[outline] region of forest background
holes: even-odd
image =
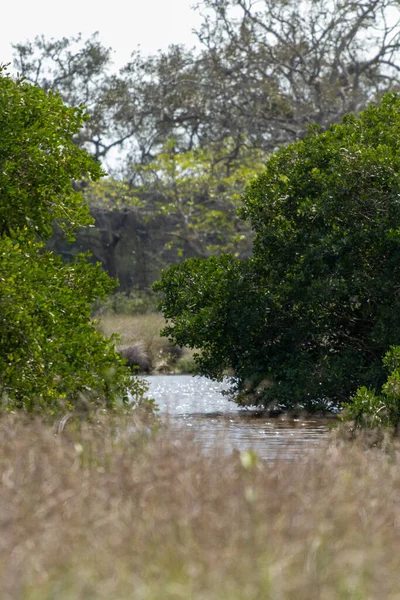
[[[246,183],[263,168],[266,158],[277,149],[304,137],[313,123],[324,129],[350,112],[358,113],[372,102],[378,102],[385,91],[398,91],[400,35],[398,3],[388,0],[349,1],[307,0],[301,4],[291,1],[206,0],[198,5],[203,20],[198,32],[199,50],[192,50],[177,44],[148,57],[135,50],[129,62],[116,73],[112,70],[112,50],[104,46],[98,33],[86,40],[79,38],[47,39],[43,37],[14,45],[14,68],[30,82],[58,92],[67,106],[85,105],[90,117],[75,141],[107,169],[110,176],[97,183],[75,182],[88,203],[96,225],[80,229],[75,244],[69,244],[61,229],[56,226],[49,246],[69,262],[80,251],[88,250],[112,277],[118,277],[120,291],[129,295],[137,289],[148,292],[163,268],[189,257],[206,257],[229,252],[242,259],[251,255],[252,233],[249,226],[236,215]]]

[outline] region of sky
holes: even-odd
[[[128,61],[131,52],[139,46],[144,53],[153,53],[160,49],[166,49],[170,43],[181,43],[189,47],[196,46],[196,37],[191,30],[199,26],[200,16],[191,7],[196,0],[110,0],[106,1],[92,0],[69,0],[63,3],[52,0],[16,0],[7,3],[6,18],[2,18],[0,24],[0,63],[12,62],[12,53],[11,44],[31,40],[37,35],[43,35],[57,39],[81,34],[85,40],[95,31],[99,32],[101,41],[115,51],[113,56],[115,68],[119,68]]]

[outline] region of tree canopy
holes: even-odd
[[[54,219],[65,228],[74,229],[91,221],[89,210],[81,194],[74,192],[71,182],[85,177],[97,179],[103,173],[101,169],[86,152],[74,143],[73,139],[87,117],[84,107],[66,107],[60,97],[50,90],[47,94],[39,87],[30,85],[22,79],[15,81],[1,71],[0,122],[1,135],[0,158],[0,235],[12,235],[23,231],[39,238],[47,238],[51,233]]]
[[[13,80],[4,70],[0,70],[0,229],[0,396],[3,407],[33,410],[71,408],[78,403],[111,405],[126,398],[129,389],[140,395],[142,389],[140,383],[130,380],[129,373],[115,351],[113,340],[103,338],[91,325],[90,313],[93,300],[110,292],[115,284],[96,266],[88,265],[82,255],[71,265],[64,265],[60,258],[44,250],[42,242],[51,234],[54,219],[72,235],[78,227],[92,222],[88,208],[81,194],[73,189],[73,179],[96,179],[103,174],[99,164],[73,142],[74,135],[78,133],[86,117],[83,107],[67,108],[58,95],[29,84],[22,79]]]
[[[399,83],[400,19],[398,2],[394,0],[371,0],[356,2],[352,0],[261,0],[257,2],[246,0],[203,0],[196,5],[203,18],[197,34],[201,46],[195,51],[176,44],[152,56],[144,56],[134,48],[130,61],[117,73],[112,72],[112,55],[110,49],[103,46],[96,34],[84,42],[78,38],[51,40],[40,37],[28,43],[15,44],[15,67],[30,81],[59,92],[69,105],[86,104],[91,118],[79,135],[79,140],[100,160],[106,159],[116,148],[121,148],[128,160],[123,159],[122,167],[129,178],[130,163],[147,163],[157,155],[171,138],[176,139],[176,148],[183,152],[199,147],[224,145],[227,138],[234,141],[233,149],[257,148],[268,154],[278,147],[304,137],[311,122],[325,127],[338,121],[348,112],[358,112],[380,97],[383,92],[396,90]]]
[[[113,69],[112,50],[103,44],[98,33],[85,40],[81,36],[56,40],[39,37],[29,42],[14,44],[15,68],[31,83],[59,93],[67,106],[84,104],[89,117],[73,135],[74,143],[88,150],[110,173],[108,181],[82,188],[95,220],[95,227],[80,232],[73,253],[79,248],[89,249],[111,275],[118,275],[122,290],[127,291],[135,285],[148,286],[162,267],[184,257],[216,255],[229,251],[242,257],[249,256],[252,240],[247,227],[237,219],[235,212],[247,177],[277,149],[305,137],[311,124],[317,124],[324,130],[350,112],[357,114],[372,102],[379,102],[382,93],[399,89],[400,14],[398,0],[372,0],[357,2],[350,0],[258,0],[202,0],[196,8],[203,15],[197,34],[200,45],[194,50],[176,44],[151,56],[145,56],[137,48],[121,70]],[[68,259],[70,249],[58,236],[53,246]],[[144,277],[136,277],[143,264],[152,266]],[[137,250],[136,238],[143,251]]]
[[[252,258],[241,262],[230,256],[205,260],[190,260],[165,272],[156,288],[165,294],[160,306],[170,323],[164,332],[177,344],[200,348],[199,365],[205,374],[220,378],[227,369],[233,374],[243,401],[273,407],[300,406],[310,408],[337,406],[361,385],[379,388],[385,379],[381,360],[388,348],[397,344],[400,337],[399,267],[400,261],[400,98],[396,94],[386,94],[379,105],[371,105],[358,116],[349,115],[323,133],[315,127],[305,139],[279,150],[268,159],[265,169],[246,189],[241,216],[249,220],[255,235]]]

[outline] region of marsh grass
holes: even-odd
[[[165,319],[160,313],[154,312],[150,312],[142,315],[105,314],[100,317],[97,326],[100,331],[107,336],[114,334],[118,335],[120,339],[118,345],[125,348],[135,344],[141,344],[146,354],[150,359],[153,370],[161,372],[190,373],[194,372],[194,368],[193,353],[187,349],[178,349],[173,347],[167,339],[160,336],[160,331],[165,325]]]
[[[45,423],[11,415],[0,418],[0,597],[6,600],[127,600],[225,600],[399,599],[400,551],[400,474],[397,449],[368,451],[338,443],[295,461],[262,462],[249,453],[225,456],[218,448],[206,457],[189,436],[176,440],[165,430],[150,434],[147,426],[129,418],[105,417],[91,424],[68,422],[59,434]]]

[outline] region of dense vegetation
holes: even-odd
[[[243,396],[242,400],[274,408],[304,407],[309,409],[336,407],[361,385],[379,388],[384,382],[383,354],[400,340],[399,270],[400,258],[400,97],[389,93],[379,106],[371,106],[358,116],[347,115],[341,124],[333,125],[324,133],[315,128],[304,140],[280,150],[270,157],[263,172],[247,188],[241,213],[250,222],[255,235],[253,255],[248,261],[240,261],[229,255],[218,258],[189,260],[164,273],[157,289],[163,292],[162,310],[171,323],[164,331],[175,343],[201,349],[198,363],[205,374],[219,378],[228,370],[235,376],[237,389]]]
[[[240,401],[274,409],[333,409],[345,404],[348,416],[360,427],[400,425],[399,269],[400,249],[400,95],[381,93],[398,88],[399,27],[385,18],[394,1],[264,0],[202,0],[205,19],[198,35],[204,46],[198,54],[177,46],[146,60],[137,53],[119,75],[109,73],[110,53],[94,37],[76,51],[75,40],[45,41],[16,46],[19,71],[28,78],[13,80],[0,68],[0,401],[9,412],[0,418],[0,596],[25,600],[108,598],[221,600],[398,598],[399,495],[398,442],[382,431],[362,432],[358,446],[344,446],[341,434],[319,451],[299,449],[298,460],[285,460],[285,454],[264,462],[251,450],[226,454],[226,448],[209,444],[205,454],[190,434],[151,430],[154,417],[100,410],[94,419],[79,419],[70,413],[49,428],[47,412],[119,405],[130,391],[140,404],[144,385],[128,372],[113,343],[93,328],[90,317],[93,308],[106,315],[101,330],[121,331],[120,347],[132,364],[164,371],[184,357],[182,349],[156,338],[162,319],[147,292],[106,296],[114,287],[99,265],[88,263],[78,250],[89,247],[109,273],[121,276],[121,288],[147,287],[165,264],[192,257],[164,272],[157,286],[168,325],[164,333],[176,344],[197,348],[199,368],[212,378],[230,374]],[[121,148],[122,170],[102,181],[100,164]],[[34,420],[15,408],[46,414]],[[250,178],[239,215],[244,182]],[[145,313],[134,323],[131,313]],[[354,436],[352,425],[341,432]],[[150,345],[143,346],[142,327]]]
[[[360,387],[357,392],[346,405],[346,410],[344,414],[346,420],[350,420],[354,423],[355,427],[354,431],[367,428],[373,429],[382,428],[391,428],[395,433],[399,434],[400,416],[400,346],[392,346],[383,359],[383,363],[389,373],[386,381],[383,385],[380,391],[375,389],[364,386]]]
[[[399,90],[400,21],[398,7],[392,0],[349,1],[309,0],[305,2],[266,0],[254,4],[245,0],[204,0],[197,5],[204,19],[197,34],[201,46],[195,52],[179,45],[145,58],[138,50],[118,73],[112,70],[112,51],[102,45],[97,35],[83,42],[80,38],[49,40],[42,38],[15,46],[15,66],[28,82],[59,93],[67,106],[85,105],[89,117],[71,132],[76,148],[88,148],[97,162],[109,167],[110,177],[98,183],[92,175],[75,177],[74,188],[82,191],[95,219],[95,228],[81,212],[74,225],[82,225],[72,246],[52,213],[53,236],[45,245],[73,264],[78,253],[88,249],[110,275],[119,277],[120,291],[133,294],[124,305],[136,303],[134,288],[148,289],[164,267],[192,258],[164,275],[159,288],[165,292],[164,313],[175,322],[169,332],[176,343],[199,347],[202,372],[218,378],[227,371],[235,375],[240,401],[282,408],[292,406],[314,408],[339,406],[360,384],[379,390],[384,381],[383,355],[398,343],[397,276],[397,97],[388,95],[378,109],[383,93]],[[246,181],[262,173],[247,190],[240,220],[237,213]]]
[[[104,297],[115,285],[99,267],[87,264],[83,256],[65,266],[60,259],[44,249],[43,243],[51,234],[54,221],[72,238],[76,229],[91,222],[88,208],[81,194],[73,190],[73,181],[84,177],[95,180],[103,174],[101,168],[86,151],[78,147],[72,140],[86,118],[84,107],[67,108],[58,95],[28,84],[22,79],[12,80],[4,70],[0,70],[0,288],[0,396],[3,407],[9,409],[45,410],[69,409],[79,404],[82,408],[94,404],[111,405],[126,398],[129,389],[140,396],[142,391],[141,384],[131,379],[122,359],[115,353],[113,340],[105,338],[92,327],[90,320],[91,306],[96,297]]]
[[[254,3],[247,0],[202,0],[198,8],[202,15],[202,23],[197,33],[199,46],[195,51],[176,45],[149,57],[135,51],[127,64],[117,72],[113,69],[111,49],[104,47],[97,35],[86,40],[37,38],[31,42],[15,44],[15,69],[31,82],[59,92],[67,105],[76,106],[84,102],[90,118],[73,138],[107,168],[110,177],[99,185],[85,187],[84,192],[95,219],[95,227],[81,229],[72,248],[57,235],[50,246],[69,260],[74,253],[88,249],[111,275],[118,276],[122,292],[138,286],[147,290],[163,268],[184,258],[232,252],[243,258],[250,256],[251,236],[245,223],[238,220],[235,213],[245,181],[273,151],[305,136],[310,124],[316,123],[324,129],[350,112],[357,114],[371,102],[379,101],[382,93],[399,89],[398,71],[400,44],[399,13],[392,0],[369,0],[364,2],[320,0],[289,1],[265,0]]]
[[[68,105],[86,104],[91,117],[77,138],[99,160],[108,160],[116,150],[123,150],[121,168],[129,180],[133,179],[132,164],[147,164],[159,154],[171,138],[176,138],[179,153],[213,146],[223,149],[228,138],[234,143],[225,153],[226,160],[237,157],[239,150],[257,149],[266,154],[305,135],[309,124],[316,122],[324,128],[349,112],[357,112],[384,91],[394,90],[398,84],[398,67],[400,46],[399,15],[392,0],[336,0],[306,0],[301,4],[296,0],[262,0],[256,3],[246,0],[201,0],[198,5],[203,18],[197,35],[200,45],[197,52],[176,44],[152,56],[143,56],[138,49],[132,54],[131,59],[117,74],[112,69],[112,50],[103,46],[97,35],[87,40],[73,39],[48,40],[40,37],[29,43],[15,44],[15,65],[19,73],[44,88],[58,90]]]

